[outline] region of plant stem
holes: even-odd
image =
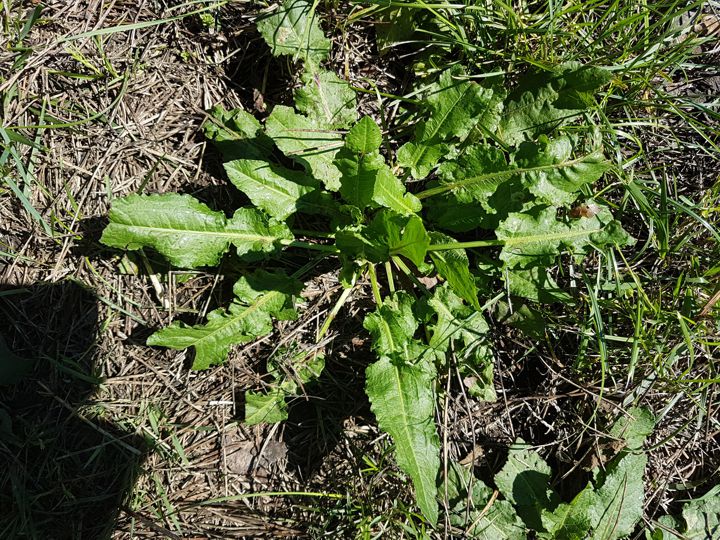
[[[434,244],[429,246],[427,250],[430,251],[442,251],[456,249],[474,248],[483,247],[488,247],[505,245],[507,241],[501,240],[477,240],[479,241],[458,242],[443,244]]]
[[[333,245],[321,244],[317,244],[309,242],[300,241],[294,240],[286,240],[279,242],[283,245],[289,247],[294,247],[326,252],[329,253],[339,253],[339,250]]]
[[[394,280],[392,271],[392,267],[390,263],[390,261],[386,261],[385,264],[385,268],[387,276],[388,284],[389,289],[391,293],[395,292]]]
[[[374,264],[368,263],[367,267],[374,299],[377,306],[382,306],[383,301],[380,292],[376,274]]]
[[[357,277],[357,273],[354,273],[352,280],[352,286],[345,289],[336,303],[333,307],[318,334],[316,340],[317,342],[321,341],[334,319],[337,315],[344,304],[348,299],[354,288]]]
[[[439,251],[457,249],[486,247],[499,246],[511,246],[520,245],[537,242],[550,242],[558,240],[564,240],[584,236],[589,236],[602,230],[602,227],[591,229],[584,229],[555,233],[520,236],[507,238],[502,240],[498,239],[492,240],[482,240],[429,245],[428,251]]]
[[[464,179],[434,187],[415,194],[417,198],[422,199],[457,189],[481,183],[487,183],[494,181],[528,173],[550,171],[571,167],[579,164],[593,156],[593,153],[576,158],[558,163],[525,168],[518,168],[492,172],[469,177]]]
[[[395,264],[424,294],[429,296],[430,293],[426,286],[421,282],[418,279],[410,269],[404,262],[400,257],[395,256],[391,258]]]

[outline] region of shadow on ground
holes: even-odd
[[[99,377],[102,354],[97,340],[98,320],[97,300],[91,292],[72,281],[50,284],[37,284],[23,288],[0,285],[0,333],[7,345],[5,352],[0,349],[0,362],[27,363],[30,372],[13,384],[6,384],[10,379],[0,380],[0,538],[77,539],[109,539],[127,493],[137,476],[145,451],[144,440],[102,418],[102,408],[92,404],[92,398],[101,381]]]

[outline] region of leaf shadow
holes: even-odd
[[[283,437],[288,449],[288,465],[303,480],[310,480],[314,475],[318,474],[325,463],[325,458],[331,454],[343,437],[346,422],[349,418],[358,416],[371,417],[370,406],[364,390],[365,373],[364,368],[367,362],[362,358],[364,350],[350,358],[336,352],[327,359],[326,366],[320,377],[305,387],[305,395],[295,397],[289,401],[289,415],[284,427]]]
[[[101,353],[98,347],[98,306],[96,296],[80,285],[70,280],[56,283],[39,283],[23,287],[0,284],[0,333],[15,356],[13,361],[33,360],[29,374],[14,384],[0,384],[0,481],[0,528],[5,538],[109,538],[125,500],[137,477],[148,448],[143,438],[103,418],[102,408],[92,401],[99,385]]]

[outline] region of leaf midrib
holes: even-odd
[[[192,346],[198,347],[199,344],[212,337],[229,326],[235,324],[249,315],[258,310],[271,299],[275,296],[283,293],[276,291],[269,291],[257,299],[251,304],[246,307],[243,311],[236,315],[229,311],[226,312],[232,315],[232,317],[227,318],[225,323],[214,329],[212,331],[197,339]]]
[[[575,231],[570,230],[562,232],[552,233],[540,235],[529,235],[513,237],[509,237],[501,240],[505,246],[509,246],[520,245],[537,242],[547,242],[572,238],[593,234],[602,231],[602,227],[589,229],[583,229]]]
[[[451,113],[472,87],[471,84],[464,88],[444,114],[440,117],[438,122],[430,137],[425,138],[421,141],[418,141],[416,148],[421,150],[415,154],[411,167],[415,168],[427,151],[430,145],[431,141],[433,141]]]
[[[540,172],[565,168],[574,166],[582,163],[598,153],[591,153],[572,160],[565,161],[558,163],[533,167],[509,169],[504,171],[498,171],[475,176],[454,182],[449,183],[426,190],[416,194],[417,198],[422,199],[488,180],[499,179],[515,175],[520,175],[535,172]],[[598,164],[607,162],[605,159],[596,163]]]
[[[139,229],[144,231],[168,234],[172,233],[176,234],[181,233],[200,236],[207,236],[220,238],[241,239],[247,241],[260,241],[268,243],[281,239],[281,237],[277,236],[264,235],[245,233],[233,232],[205,231],[194,229],[171,228],[155,227],[115,222],[114,225],[131,229]]]
[[[417,460],[415,452],[416,448],[412,443],[412,437],[410,432],[408,420],[409,414],[404,396],[402,392],[402,380],[400,376],[400,370],[396,365],[391,365],[394,371],[402,414],[402,427],[405,434],[405,439],[410,452],[405,452],[406,457],[409,453],[414,469],[412,474],[418,481],[415,485],[417,491],[422,491],[422,499],[424,500],[426,496],[425,482],[423,480],[423,475]]]

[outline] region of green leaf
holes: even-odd
[[[409,294],[403,291],[399,291],[390,297],[386,298],[382,305],[378,307],[376,311],[366,316],[363,325],[370,332],[372,339],[372,348],[380,355],[405,354],[407,350],[407,345],[412,339],[418,327],[418,322],[413,312],[413,299]]]
[[[392,172],[378,151],[381,141],[381,133],[376,124],[368,117],[364,117],[350,131],[346,139],[344,148],[338,152],[335,164],[340,170],[342,174],[340,192],[344,199],[362,209],[374,203],[392,209],[401,214],[411,215],[421,210],[421,203],[414,195],[407,193],[403,184]]]
[[[380,428],[391,436],[395,444],[395,453],[398,466],[412,479],[417,503],[424,515],[431,524],[435,525],[438,520],[437,487],[436,480],[440,465],[440,444],[434,421],[435,397],[434,386],[436,374],[431,364],[423,363],[412,365],[394,363],[389,357],[385,356],[369,366],[366,371],[366,391]]]
[[[496,397],[493,381],[493,370],[494,358],[492,348],[489,342],[489,327],[481,312],[463,304],[461,299],[445,284],[437,288],[428,303],[437,315],[437,322],[433,327],[429,344],[432,348],[445,352],[454,344],[453,349],[459,361],[460,374],[467,381],[474,381],[469,387],[470,394],[486,401],[494,401]]]
[[[568,63],[560,66],[551,72],[528,76],[522,81],[506,102],[504,115],[498,127],[497,136],[508,145],[516,145],[526,140],[533,140],[542,134],[548,134],[575,118],[594,101],[593,92],[610,80],[610,73],[599,68],[572,63]]]
[[[377,204],[393,210],[401,214],[408,215],[418,212],[422,209],[421,201],[414,195],[410,193],[406,193],[406,190],[400,179],[393,174],[389,167],[385,166],[379,170],[373,190],[373,195],[372,200]]]
[[[597,475],[595,484],[589,483],[586,488],[577,495],[569,505],[561,505],[551,513],[543,512],[543,523],[549,533],[549,538],[579,540],[587,538],[595,540],[613,540],[623,538],[632,533],[643,515],[644,495],[643,476],[647,459],[644,454],[622,453],[609,463],[603,473]]]
[[[624,245],[630,242],[630,238],[618,223],[612,220],[612,216],[606,207],[597,206],[598,213],[588,218],[572,219],[564,223],[556,219],[556,209],[551,206],[540,205],[531,207],[522,212],[511,213],[499,226],[496,232],[497,237],[505,242],[499,258],[511,268],[521,268],[525,269],[538,266],[552,266],[555,257],[563,248],[578,254],[586,253],[594,246],[601,248],[612,244]]]
[[[542,524],[547,533],[539,535],[540,538],[546,538],[556,540],[585,540],[592,526],[590,518],[585,511],[578,511],[580,510],[577,504],[561,504],[553,511],[542,509]]]
[[[222,308],[208,314],[208,322],[203,325],[190,326],[178,321],[148,337],[148,345],[162,346],[174,349],[183,349],[194,346],[196,353],[192,368],[198,370],[206,369],[212,365],[224,363],[232,345],[251,341],[271,332],[273,328],[272,317],[286,319],[294,317],[293,298],[303,288],[301,283],[280,273],[271,273],[259,270],[252,275],[241,277],[234,287],[235,299],[226,310]]]
[[[345,141],[345,146],[352,152],[363,154],[368,154],[372,152],[378,151],[382,142],[382,135],[380,129],[372,118],[368,116],[363,116],[350,130],[347,135]]]
[[[556,219],[556,211],[553,207],[541,206],[536,206],[524,212],[511,213],[500,225],[496,232],[497,238],[505,241],[500,257],[510,268],[527,268],[535,266],[551,266],[555,257],[559,252],[561,241],[564,237],[565,228]]]
[[[493,490],[472,475],[470,471],[456,463],[450,463],[448,470],[448,475],[441,489],[441,493],[447,493],[450,512],[449,518],[451,525],[462,529],[465,533],[462,537],[480,540],[523,540],[527,537],[524,525],[509,502],[496,500],[489,505],[492,496]]]
[[[240,109],[226,110],[221,106],[215,106],[210,112],[208,119],[203,124],[204,133],[222,153],[224,161],[243,159],[257,159],[262,160],[267,158],[271,155],[274,145],[271,139],[265,135],[258,120],[246,111]]]
[[[324,70],[305,71],[301,77],[303,85],[295,93],[295,107],[309,117],[318,119],[325,126],[339,129],[348,127],[354,123],[357,117],[356,106],[356,93],[347,82],[338,77],[335,73]]]
[[[514,161],[519,169],[527,171],[522,176],[524,186],[541,201],[557,206],[569,205],[576,200],[581,188],[598,180],[611,167],[600,148],[577,158],[573,157],[575,143],[571,137],[564,136],[540,143],[523,142],[514,156]]]
[[[245,160],[227,162],[224,166],[230,180],[236,187],[246,194],[253,204],[278,220],[284,220],[304,206],[302,200],[308,198],[308,194],[315,190],[313,179],[309,178],[304,174],[296,171],[291,171],[280,166],[262,161],[245,159]]]
[[[387,245],[383,243],[379,243],[376,238],[367,237],[367,227],[346,227],[336,232],[335,237],[335,244],[345,258],[356,261],[369,261],[375,263],[380,263],[389,260],[389,249]]]
[[[543,314],[539,311],[530,307],[525,304],[519,304],[513,301],[512,308],[507,302],[499,301],[496,304],[495,316],[499,322],[511,326],[520,330],[529,337],[540,340],[545,338],[546,326],[546,321]]]
[[[20,357],[14,354],[7,345],[4,339],[0,335],[0,386],[5,385],[10,385],[15,384],[31,373],[35,362]]]
[[[649,409],[641,407],[632,407],[627,410],[627,416],[623,416],[615,422],[610,432],[611,437],[624,440],[628,449],[633,450],[641,450],[646,439],[652,432],[655,426],[655,418],[653,414]]]
[[[232,243],[240,255],[251,253],[268,253],[276,250],[282,241],[291,240],[293,236],[284,224],[268,220],[262,213],[254,209],[238,209],[232,219],[227,220],[223,213],[214,211],[188,195],[166,194],[149,196],[133,195],[115,200],[110,211],[110,222],[102,235],[101,242],[111,247],[134,250],[146,247],[153,248],[168,259],[175,266],[188,268],[216,265]]]
[[[341,180],[340,193],[344,200],[354,205],[362,210],[369,206],[373,200],[375,186],[378,181],[378,176],[385,174],[386,165],[383,158],[376,151],[368,154],[358,154],[344,147],[338,152],[335,164],[342,174]]]
[[[540,266],[527,269],[512,269],[507,271],[503,276],[508,286],[510,293],[514,295],[523,297],[539,303],[568,302],[572,300],[572,296],[560,288],[550,275],[547,268]]]
[[[407,258],[411,261],[418,267],[422,267],[424,263],[428,248],[430,244],[430,237],[426,231],[421,218],[414,215],[408,218],[388,217],[390,212],[381,212],[378,216],[382,216],[387,236],[387,241],[390,256],[401,255]]]
[[[478,293],[474,280],[469,268],[469,260],[464,249],[449,249],[447,250],[433,250],[429,252],[433,262],[439,275],[446,280],[455,293],[469,303],[475,309],[480,310],[480,305],[477,297]],[[439,244],[452,244],[457,241],[450,237],[437,232],[431,232],[430,235],[432,245]]]
[[[612,462],[598,484],[593,499],[593,503],[588,510],[588,514],[593,525],[593,539],[604,540],[622,538],[632,533],[643,516],[644,496],[644,488],[643,479],[647,458],[644,454],[625,454]]]
[[[276,389],[266,394],[262,394],[253,392],[245,392],[245,414],[244,423],[248,425],[254,425],[262,423],[274,424],[288,419],[288,408],[285,400],[286,394],[281,389]]]
[[[577,199],[579,190],[584,186],[599,179],[609,166],[601,151],[597,149],[589,153],[573,157],[574,146],[569,136],[547,141],[541,144],[523,143],[513,156],[513,163],[507,164],[503,153],[494,148],[486,146],[473,147],[465,154],[455,160],[443,164],[439,170],[439,183],[422,193],[424,197],[452,193],[459,203],[479,202],[487,213],[505,213],[518,210],[517,203],[526,200],[525,190],[529,190],[540,200],[556,206],[569,204]],[[521,185],[516,184],[519,178]]]
[[[347,257],[357,260],[366,260],[377,263],[387,261],[391,255],[401,255],[406,257],[419,267],[423,265],[430,239],[420,218],[414,215],[409,217],[400,215],[389,209],[384,209],[377,213],[370,225],[363,227],[346,227],[336,233],[336,246]]]
[[[341,145],[342,139],[340,134],[331,130],[326,126],[314,119],[310,119],[297,113],[287,106],[276,106],[266,121],[266,132],[274,141],[277,146],[285,155],[304,167],[306,171],[313,177],[320,180],[328,190],[337,191],[340,187],[340,181],[341,173],[333,163],[336,154]]]
[[[288,411],[286,398],[297,392],[299,384],[306,384],[319,377],[325,366],[324,355],[311,351],[300,351],[287,358],[279,361],[274,358],[269,359],[267,363],[268,374],[272,377],[271,389],[264,393],[246,392],[245,423],[249,424],[268,423],[278,423],[288,418]]]
[[[444,72],[440,77],[438,85],[432,89],[426,100],[429,109],[426,120],[418,123],[414,135],[414,140],[402,146],[397,153],[398,164],[409,170],[414,178],[421,179],[428,175],[441,156],[445,155],[448,150],[447,143],[463,140],[474,126],[482,112],[490,106],[493,91],[483,87],[472,81],[462,80],[465,74],[463,69],[456,66]]]
[[[523,439],[518,439],[510,448],[507,461],[502,469],[495,477],[495,482],[499,490],[515,507],[519,515],[530,529],[542,532],[543,528],[541,516],[542,510],[552,510],[560,503],[559,499],[555,493],[549,486],[551,475],[551,469],[535,450],[524,443]]]
[[[504,153],[498,148],[486,145],[477,145],[470,148],[456,159],[444,162],[438,169],[439,186],[451,186],[458,201],[465,203],[476,201],[481,203],[488,213],[494,209],[488,204],[489,199],[496,191],[501,184],[513,176],[516,166],[508,164]]]
[[[682,532],[683,538],[690,540],[716,540],[720,539],[720,485],[717,485],[702,497],[687,502],[683,507],[682,514],[682,518],[684,522],[684,528]]]
[[[288,55],[316,64],[326,59],[330,50],[330,40],[325,37],[316,19],[316,14],[311,3],[304,0],[285,0],[273,13],[257,22],[257,28],[275,56]]]

